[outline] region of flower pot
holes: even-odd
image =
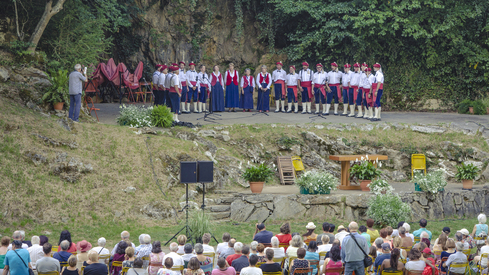
[[[382,194],[386,194],[386,190],[382,190],[381,193]]]
[[[264,183],[265,182],[249,182],[251,191],[253,193],[261,193],[263,189]]]
[[[473,180],[462,180],[463,185],[463,189],[470,190],[472,189],[473,185]]]
[[[55,110],[62,110],[63,108],[64,102],[57,102],[59,103],[54,103],[53,106]]]
[[[469,112],[470,114],[474,114],[474,112],[473,107],[469,107]]]
[[[316,191],[311,193],[311,192],[308,191],[310,190],[303,188],[305,187],[300,187],[300,194],[330,194],[330,190],[329,190],[325,192],[316,192]]]
[[[488,114],[489,116],[489,107],[487,107],[486,110],[486,114]]]
[[[422,191],[420,187],[417,183],[414,183],[415,187],[415,191],[417,191],[421,192]]]
[[[366,191],[369,192],[370,190],[370,189],[367,185],[371,183],[373,181],[369,180],[361,180],[360,183],[361,189],[362,191]]]

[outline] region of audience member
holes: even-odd
[[[156,275],[159,269],[157,265],[163,265],[163,259],[166,253],[162,252],[161,245],[160,241],[154,241],[152,245],[152,250],[150,256],[150,262],[151,264],[148,269],[148,274],[151,275]]]
[[[62,240],[60,244],[58,250],[58,252],[56,252],[53,254],[53,258],[57,259],[60,262],[66,262],[72,254],[69,252],[66,251],[70,248],[70,242],[67,240]],[[76,247],[75,250],[76,252]]]
[[[421,243],[425,243],[428,247],[431,247],[431,243],[429,238],[429,234],[426,232],[422,232],[420,236],[420,241]]]
[[[250,255],[256,255],[258,254],[257,249],[257,247],[259,243],[256,241],[252,241],[250,245]]]
[[[405,222],[403,221],[399,221],[401,222],[398,222],[397,228],[393,230],[392,237],[399,236],[400,236],[399,233],[399,228],[401,228]]]
[[[72,242],[71,233],[67,230],[63,230],[60,235],[59,242],[58,241],[58,246],[60,246],[62,241],[67,240],[69,243],[69,247],[67,250],[67,252],[71,253],[77,251],[76,244]]]
[[[77,267],[77,263],[78,263],[77,259],[75,255],[71,255],[67,262],[68,264],[68,266],[64,266],[61,271],[60,275],[79,275],[79,271]],[[58,264],[60,263],[57,260]]]
[[[267,249],[266,251],[266,255],[267,261],[263,264],[261,264],[260,268],[262,271],[263,272],[281,272],[282,270],[280,263],[277,263],[273,261],[274,257],[275,257],[274,250],[270,249]]]
[[[225,232],[227,233],[223,233],[222,240],[223,242],[218,244],[216,249],[216,253],[218,257],[219,257],[222,252],[223,254],[223,251],[228,249],[228,243],[231,238],[229,233]]]
[[[327,252],[331,250],[332,244],[330,244],[329,240],[329,236],[326,234],[324,234],[321,238],[321,243],[323,243],[323,244],[318,246],[318,253],[321,252]]]
[[[330,253],[330,257],[326,258],[325,258],[322,270],[322,274],[329,275],[339,275],[339,273],[337,272],[328,272],[328,269],[334,269],[341,268],[342,266],[340,246],[333,246],[332,247],[329,253]]]
[[[318,245],[322,245],[322,239],[321,241],[322,236],[327,235],[329,232],[329,223],[325,222],[322,225],[322,227],[323,233],[317,235],[317,237],[316,241]]]
[[[256,267],[256,265],[258,261],[258,256],[254,255],[251,255],[249,259],[249,266],[242,269],[240,275],[263,275],[262,271],[261,269]]]
[[[391,255],[390,251],[391,249],[390,245],[387,243],[383,243],[382,246],[382,254],[376,257],[374,264],[374,269],[376,273],[376,274],[380,274],[379,269],[379,267],[383,264],[384,260],[389,259],[390,259]],[[382,231],[381,229],[381,233],[382,235]]]
[[[253,240],[259,242],[257,243],[270,244],[271,242],[271,238],[273,237],[273,233],[269,231],[267,231],[265,225],[262,223],[257,223],[256,226],[255,232],[253,236]]]
[[[42,246],[49,241],[49,238],[48,237],[44,235],[40,235],[39,238],[40,238],[40,242],[39,245]]]
[[[453,254],[449,256],[447,260],[444,264],[445,268],[449,267],[448,268],[450,274],[465,274],[465,267],[454,267],[452,268],[449,266],[453,263],[467,263],[467,257],[463,252],[464,248],[464,244],[461,242],[457,242],[456,245],[456,253]]]
[[[378,274],[382,274],[382,271],[390,272],[394,272],[403,270],[404,269],[404,265],[400,260],[400,250],[397,248],[393,248],[389,258],[387,258],[383,261],[378,270]]]
[[[315,261],[320,261],[320,258],[318,253],[316,252],[318,248],[316,241],[310,241],[308,248],[306,252],[305,258],[306,260]],[[317,274],[317,273],[319,266],[317,265],[313,265],[311,266],[313,269],[313,273],[311,274]]]
[[[177,253],[176,253],[178,250],[178,244],[174,242],[172,243],[171,243],[169,248],[170,252],[164,256],[165,266],[165,268],[167,264],[166,261],[167,258],[171,258],[172,259],[171,266],[175,265],[176,266],[183,266],[184,264],[183,258]],[[175,273],[178,274],[182,274],[179,271]],[[158,272],[158,274],[161,275],[160,273],[161,269]],[[165,271],[165,272],[169,273],[166,271]]]
[[[184,260],[184,266],[187,266],[188,262],[189,264],[190,259],[195,257],[197,256],[193,253],[193,249],[192,244],[188,243],[184,245],[184,255],[182,255],[182,259]]]
[[[134,260],[133,267],[134,268],[130,268],[127,272],[126,275],[148,275],[147,269],[144,268],[144,262],[141,257],[140,259],[138,256],[138,258]]]
[[[479,262],[480,260],[481,265],[483,268],[487,268],[488,266],[488,258],[486,257],[481,257],[482,254],[489,253],[489,238],[488,236],[485,240],[485,245],[480,248],[480,254],[479,256],[475,256],[474,261],[475,262]]]
[[[234,268],[236,272],[241,272],[242,269],[249,266],[249,254],[250,250],[248,246],[244,245],[242,249],[242,253],[241,256],[232,261],[232,262],[231,266]]]
[[[106,247],[105,249],[106,244],[106,240],[104,237],[100,237],[97,242],[98,246],[91,249],[91,251],[93,251],[97,252],[98,255],[106,255],[110,253],[110,252]],[[99,262],[103,264],[108,264],[108,259],[99,259]]]
[[[4,263],[5,257],[8,251],[9,251],[8,248],[10,241],[10,237],[6,236],[5,236],[1,238],[0,245],[0,275],[3,275]]]
[[[461,232],[463,236],[463,243],[469,245],[469,249],[476,247],[476,243],[474,239],[472,237],[467,229],[464,228],[460,230],[460,234]]]
[[[408,271],[422,271],[424,270],[426,266],[426,262],[421,259],[421,255],[422,256],[420,251],[416,249],[412,249],[409,253],[409,258],[410,260],[406,263],[405,268]]]
[[[229,240],[227,249],[226,249],[222,251],[221,252],[219,257],[221,257],[225,259],[229,256],[235,254],[235,248],[236,239],[233,238]]]
[[[25,240],[25,231],[21,230],[19,230],[19,231],[21,235],[21,239],[22,243],[28,245],[26,246],[30,247],[32,246],[32,242],[28,240]]]
[[[383,243],[387,243],[387,244],[391,245],[391,241],[387,239],[388,235],[388,232],[386,228],[382,228],[379,233],[379,234],[383,241]]]
[[[151,240],[151,236],[147,234],[142,234],[139,239],[140,243],[140,244],[135,250],[135,255],[139,258],[147,257],[151,254],[152,248]],[[147,268],[148,264],[149,266],[149,261],[147,260],[143,260],[143,268]]]
[[[76,255],[78,264],[76,266],[80,268],[82,265],[82,264],[88,260],[88,252],[92,247],[91,243],[85,240],[82,240],[76,244],[76,249],[81,253],[79,253]]]
[[[386,239],[390,241],[392,241],[393,237],[392,238],[393,228],[390,226],[388,226],[385,228],[387,232],[387,236]]]
[[[14,240],[18,240],[22,242],[22,238],[21,231],[14,231],[12,237],[12,241]],[[27,244],[23,243],[22,244],[22,248],[24,249],[28,249],[29,246]],[[8,247],[8,250],[12,250],[12,245],[11,243]]]
[[[367,241],[361,235],[357,233],[358,228],[358,224],[355,222],[351,222],[349,226],[350,231],[349,235],[345,237],[341,245],[341,256],[342,260],[345,264],[345,274],[351,275],[354,270],[356,275],[365,275],[365,267],[363,262],[364,256],[367,253],[368,249]],[[351,239],[355,238],[356,242]]]
[[[405,234],[406,236],[411,238],[414,243],[414,235],[409,233],[410,231],[410,225],[408,223],[404,223],[403,226],[405,228],[406,232]]]
[[[265,255],[267,250],[273,250],[274,252],[274,257],[277,258],[281,258],[285,257],[285,251],[284,247],[279,247],[279,240],[275,235],[273,238],[272,236],[271,243],[272,247],[267,247],[265,250]]]
[[[485,239],[489,234],[489,229],[487,223],[486,225],[487,219],[485,214],[481,214],[478,216],[478,220],[479,224],[474,225],[474,227],[472,233],[472,237],[476,238],[477,237],[483,238]],[[485,241],[483,240],[478,240],[476,244],[481,245],[482,243],[483,245]]]
[[[286,253],[287,257],[297,257],[297,251],[298,249],[303,247],[303,243],[302,239],[300,235],[295,235],[290,242],[290,246],[287,249]]]
[[[358,231],[360,234],[360,235],[364,237],[367,241],[368,246],[370,247],[371,245],[370,235],[366,233],[367,231],[367,227],[363,225],[361,226],[360,226]]]
[[[464,245],[464,249],[468,249],[470,248],[468,243],[464,242],[463,235],[459,230],[455,235],[455,240],[456,242],[460,242]]]
[[[266,256],[264,250],[265,250],[265,246],[261,243],[260,242],[257,246],[257,254],[256,254],[258,257],[258,262],[266,262]],[[237,269],[236,271],[238,271]]]
[[[130,233],[128,231],[124,231],[122,232],[121,233],[121,240],[127,242],[125,243],[130,243],[133,248],[135,248],[135,247],[134,243],[130,242],[129,237],[130,239]],[[116,244],[111,252],[111,255],[114,255],[116,253],[118,246],[120,242]]]
[[[211,241],[211,237],[212,237],[210,233],[204,233],[202,237],[202,243],[204,252],[207,252],[214,253],[215,251],[213,247],[209,245],[210,241]]]
[[[195,258],[191,258],[186,269],[184,269],[184,275],[203,275],[204,273],[202,269],[200,268],[200,264],[197,258],[193,257]]]
[[[380,237],[379,231],[373,228],[374,224],[374,220],[372,219],[367,219],[367,223],[366,221],[367,227],[367,234],[371,236],[370,237],[371,242],[375,241],[376,239]]]
[[[290,244],[290,242],[292,239],[290,227],[290,224],[288,223],[283,223],[280,228],[280,233],[274,236],[278,238],[280,244]],[[285,252],[287,249],[287,245],[284,250]]]
[[[217,268],[216,268],[212,271],[212,275],[236,275],[236,272],[234,268],[228,266],[226,260],[223,258],[219,258],[217,262]],[[159,273],[158,275],[160,275]]]
[[[40,244],[40,238],[37,236],[33,236],[31,239],[31,246],[26,249],[28,250],[31,260],[31,265],[33,270],[36,270],[36,264],[37,260],[41,259],[44,255],[43,248]]]
[[[117,250],[113,257],[113,262],[117,261],[122,263],[125,259],[126,261],[126,250],[128,247],[128,243],[125,241],[120,241],[117,245]],[[113,275],[119,275],[119,274],[122,269],[122,267],[117,267],[112,265],[110,274]]]
[[[202,254],[204,253],[204,248],[202,244],[198,243],[195,246],[194,251],[195,249],[196,256],[199,261],[202,270],[204,271],[205,275],[210,275],[212,271],[212,266],[213,266],[212,262],[212,258],[211,258]]]
[[[99,262],[99,254],[94,251],[90,251],[88,254],[89,261],[93,263],[88,265],[84,268],[83,275],[106,275],[107,273],[107,266],[104,264]],[[126,245],[127,247],[127,242]]]
[[[334,240],[332,246],[333,247],[337,246],[338,247],[341,249],[341,246],[339,240]],[[332,251],[330,250],[331,251],[327,252],[325,257],[327,258],[331,257],[330,252]]]
[[[185,254],[184,247],[187,241],[187,237],[184,235],[180,235],[177,237],[178,249],[177,253],[181,255]]]
[[[382,238],[378,237],[380,238],[377,238],[374,242],[374,246],[376,247],[377,251],[377,257],[381,255],[383,253],[382,250],[382,244],[384,243]]]
[[[434,258],[433,260],[432,254],[430,248],[426,247],[427,248],[423,249],[422,253],[423,259],[431,261],[431,262],[434,266],[435,262]]]
[[[306,233],[302,235],[304,242],[308,243],[308,242],[312,241],[316,241],[317,235],[318,234],[314,233],[316,227],[314,223],[313,222],[309,222],[306,227],[307,231]]]
[[[400,227],[399,230],[399,236],[401,239],[401,246],[404,247],[411,247],[413,246],[413,242],[412,238],[407,236],[406,233],[406,228],[404,227]]]
[[[230,266],[232,265],[232,261],[240,257],[241,257],[242,253],[243,243],[239,242],[235,242],[237,243],[234,243],[234,254],[230,255],[229,255],[226,257],[225,257],[228,264]]]
[[[400,253],[400,259],[404,259],[403,260],[407,258],[407,251],[401,248],[401,242],[402,242],[400,237],[398,236],[397,236],[393,238],[391,247],[393,248],[391,249],[395,248],[399,249]]]
[[[433,247],[433,251],[438,252],[439,252],[440,255],[442,251],[446,251],[446,243],[448,239],[446,234],[443,231],[435,241],[435,243]]]
[[[339,240],[340,244],[342,244],[343,240],[345,237],[345,236],[349,235],[349,233],[346,228],[342,225],[341,225],[339,226],[338,227],[338,232],[335,236],[335,239]]]
[[[21,248],[24,246],[19,235],[18,239],[14,239],[12,243],[12,250],[8,251],[5,257],[4,262],[4,267],[3,274],[5,275],[9,273],[12,275],[29,275],[28,268],[32,268],[31,263],[29,252],[25,249]]]
[[[129,246],[125,250],[125,255],[123,263],[122,261],[122,266],[125,267],[133,267],[134,261],[136,259],[135,256],[135,250],[134,248]]]
[[[297,251],[297,258],[291,261],[290,268],[289,267],[290,273],[288,274],[294,274],[294,270],[297,269],[309,268],[310,266],[309,261],[305,259],[306,251],[304,248],[299,248]],[[303,272],[305,273],[298,273],[296,274],[307,275],[308,272]]]
[[[428,235],[429,236],[428,238],[431,242],[432,234],[429,230],[426,229],[427,224],[427,220],[423,218],[419,222],[419,224],[421,228],[413,232],[413,235],[416,237],[421,237],[421,233],[424,232],[426,232]]]
[[[328,236],[330,237],[330,243],[332,244],[334,242],[335,238],[334,229],[335,231],[335,225],[330,223],[329,228],[329,232]]]
[[[171,269],[173,266],[173,259],[170,257],[169,257],[164,260],[164,267],[159,269],[157,273],[157,275],[173,275],[180,274],[180,272],[177,273],[177,272],[171,270]],[[176,250],[174,251],[178,250],[178,244],[175,243]]]
[[[60,272],[61,270],[59,261],[51,257],[52,244],[46,243],[42,246],[43,252],[44,254],[42,258],[38,259],[36,262],[36,269],[38,273],[45,273],[49,272],[54,271]]]

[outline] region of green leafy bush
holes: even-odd
[[[53,85],[47,89],[42,98],[44,102],[54,103],[63,102],[69,102],[69,75],[67,70],[59,70],[57,71],[51,71],[49,78],[50,81]]]
[[[463,114],[468,114],[469,112],[469,107],[472,107],[472,101],[470,99],[466,99],[464,100],[458,104],[457,109],[458,109],[458,113]]]
[[[474,180],[477,175],[479,171],[479,168],[472,164],[468,164],[462,163],[461,165],[457,166],[457,172],[455,176],[456,176],[458,180]]]
[[[291,137],[283,136],[277,141],[277,145],[282,149],[286,150],[290,150],[292,146],[300,143],[298,139],[294,137]]]
[[[390,193],[385,194],[381,194],[373,196],[369,199],[368,204],[367,216],[373,219],[382,225],[389,225],[393,227],[397,226],[398,222],[401,221],[411,220],[411,210],[410,206],[406,203],[402,202],[401,198],[396,194]]]
[[[481,100],[481,102],[486,106],[484,107],[489,108],[489,97],[487,97]]]
[[[138,127],[136,128],[143,127],[147,126],[152,128],[152,122],[150,117],[154,108],[152,107],[145,108],[144,106],[138,106],[132,105],[126,106],[124,103],[120,108],[120,113],[116,120],[119,125],[123,126]]]
[[[160,127],[168,128],[172,126],[173,120],[173,115],[168,107],[164,105],[159,105],[155,107],[153,107],[151,114],[151,121],[153,126]]]
[[[416,170],[413,177],[412,182],[417,183],[422,191],[427,192],[434,194],[438,193],[441,189],[442,191],[447,184],[445,172],[442,168],[437,170],[428,172],[425,176],[423,172]]]
[[[376,195],[380,195],[384,190],[387,194],[395,190],[394,189],[386,180],[382,179],[377,179],[375,180],[374,180],[369,184],[368,185],[370,192]]]
[[[295,184],[307,190],[311,194],[326,194],[336,189],[339,183],[339,180],[331,174],[326,172],[317,172],[307,171],[301,175],[301,177],[295,180]]]
[[[360,180],[372,180],[379,176],[380,176],[381,172],[374,165],[371,161],[366,160],[359,163],[361,164],[356,164],[351,167],[350,170],[351,175],[355,177]]]
[[[474,101],[473,102],[473,110],[475,115],[484,115],[488,112],[487,111],[486,107],[482,101],[478,100]]]
[[[264,164],[260,164],[259,166],[252,166],[246,169],[242,176],[243,179],[249,182],[268,182],[274,174],[274,172],[268,167]]]

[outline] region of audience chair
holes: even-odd
[[[261,243],[263,244],[265,248],[270,247],[271,248],[272,247],[271,243]]]
[[[54,252],[58,252],[58,250],[59,246],[52,246],[52,250],[50,251]]]
[[[381,274],[384,275],[403,275],[403,270],[397,271],[388,271],[382,270]]]
[[[279,247],[281,247],[286,248],[290,246],[290,244],[288,243],[279,243]]]
[[[402,247],[401,245],[400,249],[402,249],[406,251],[408,253],[411,251],[412,247]]]
[[[142,257],[140,258],[144,261],[150,261],[150,257],[148,256],[144,256],[146,257]]]
[[[312,275],[313,269],[311,268],[298,268],[294,269],[294,270],[293,274],[290,275],[300,274],[308,274],[310,273]]]
[[[261,265],[265,263],[266,262],[257,262],[255,266],[255,267],[260,268]]]
[[[61,274],[57,271],[49,271],[51,272],[47,272],[41,273],[43,272],[38,272],[38,275],[57,275]]]
[[[469,249],[464,249],[463,252],[467,257],[469,257],[471,253],[470,254],[471,250]]]
[[[184,266],[182,265],[177,265],[175,266],[174,266],[170,269],[173,271],[178,271],[182,272],[184,270]]]
[[[317,260],[308,260],[309,264],[311,268],[315,268],[313,267],[314,265],[317,269],[318,274],[320,270],[319,262],[321,261]]]
[[[407,262],[407,259],[399,259],[399,261],[400,261],[404,264],[408,263]]]
[[[121,267],[122,269],[122,261],[112,261],[112,266],[109,272],[110,274],[112,270],[112,268],[117,267]]]
[[[450,269],[455,268],[465,268],[464,274],[467,274],[467,270],[469,267],[468,262],[464,263],[451,263],[449,267],[447,267],[447,275],[451,274],[450,273]]]
[[[478,260],[480,261],[476,263],[476,265],[478,269],[478,274],[481,274],[483,269],[483,267],[481,265],[481,260]],[[480,259],[484,258],[488,258],[489,257],[489,253],[483,253],[480,255]]]
[[[420,242],[420,237],[418,237],[414,236],[414,240],[413,247],[414,245],[415,244]]]
[[[263,275],[282,275],[282,272],[278,271],[280,272],[263,272]]]
[[[342,268],[327,268],[324,270],[323,270],[322,274],[326,274],[325,275],[333,273],[339,273],[339,275],[345,274],[344,273],[344,267],[340,267]],[[369,273],[364,273],[367,274]]]
[[[302,160],[300,156],[293,156],[291,157],[294,168],[296,172],[302,171],[304,171],[305,168],[304,167]],[[296,176],[298,176],[297,173],[296,174]]]
[[[121,273],[121,275],[125,275],[129,269],[129,267],[123,267]]]
[[[83,275],[84,274],[84,270],[85,266],[82,266],[80,269],[80,273],[79,274]]]
[[[91,111],[94,111],[96,115],[98,122],[99,120],[98,116],[97,111],[101,111],[100,110],[99,108],[95,108],[93,99],[86,92],[85,97],[85,101],[87,108],[91,115]],[[91,106],[89,105],[90,103],[91,105]]]
[[[325,257],[322,259],[325,260],[327,252],[325,251],[321,251],[323,252],[319,252],[319,256],[321,261],[321,257]]]
[[[426,158],[424,154],[412,154],[411,159],[411,167],[412,177],[413,179],[414,170],[423,170],[425,175],[426,175]]]
[[[443,264],[448,260],[448,257],[443,257],[441,260],[440,267],[444,265]],[[447,273],[443,271],[442,272],[441,268],[438,268],[439,272],[439,274],[443,275]]]
[[[283,264],[286,258],[284,257],[280,257],[282,258],[273,258],[273,262],[280,263],[281,263],[281,266],[283,266]]]
[[[67,262],[65,261],[61,261],[60,264],[61,269],[63,267],[68,267],[69,266]]]
[[[140,86],[140,90],[143,92],[144,96],[144,102],[146,105],[147,99],[148,94],[149,94],[151,98],[149,102],[150,103],[153,101],[154,97],[154,95],[152,91],[153,83],[149,83],[145,81],[141,81],[139,82]]]

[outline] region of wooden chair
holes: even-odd
[[[344,267],[340,267],[342,268],[327,268],[321,273],[326,275],[332,273],[339,273],[339,275],[345,274],[344,273]]]
[[[174,266],[170,269],[173,271],[182,272],[184,270],[184,266],[182,265],[178,265]]]
[[[127,270],[128,271],[130,267],[123,267],[121,273],[121,275],[123,275],[127,274]]]
[[[317,274],[319,274],[320,269],[319,262],[321,261],[317,260],[308,260],[310,267],[314,269],[315,267],[317,270]]]
[[[139,81],[141,82],[139,83],[142,91],[144,95],[144,103],[148,102],[147,101],[147,98],[148,94],[151,96],[150,103],[154,100],[154,95],[152,91],[153,83],[149,83],[145,81],[143,82]]]
[[[41,273],[43,272],[38,272],[38,275],[57,275],[61,274],[57,271],[49,271],[51,272],[47,272]]]
[[[403,270],[397,271],[388,271],[382,270],[381,274],[384,275],[403,275]]]
[[[298,268],[294,269],[294,270],[293,274],[290,275],[300,274],[308,274],[310,273],[312,275],[313,269],[311,268]]]

